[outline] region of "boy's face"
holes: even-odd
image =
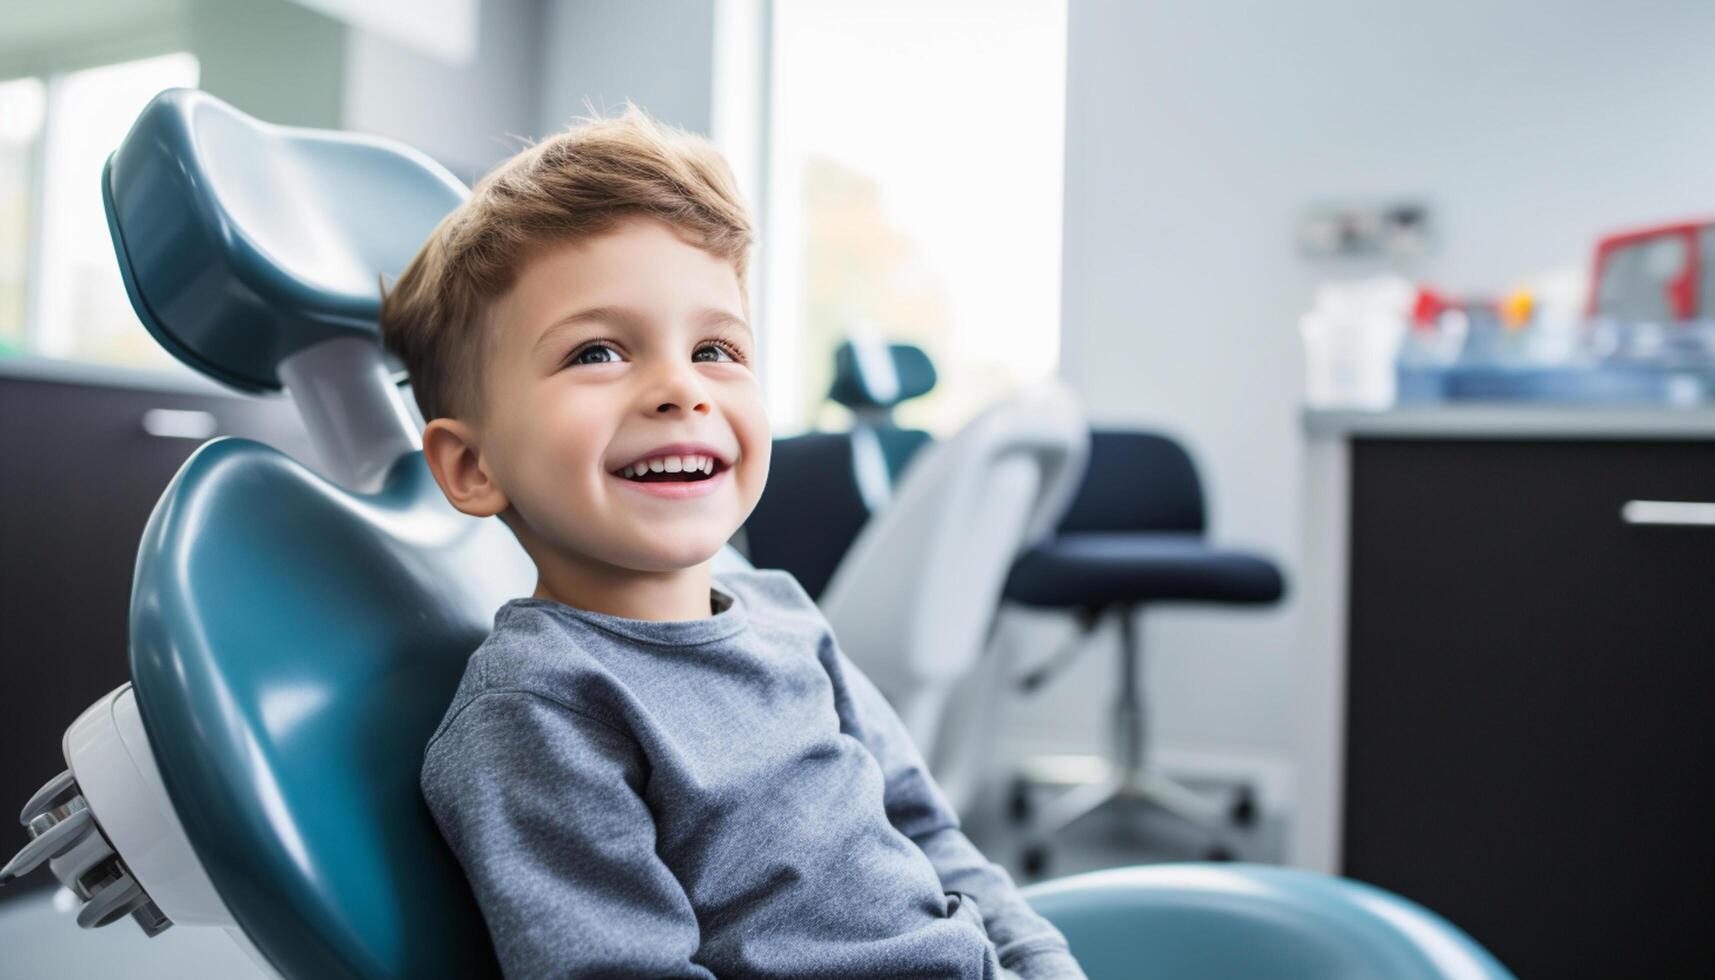
[[[481,466],[506,502],[513,530],[540,565],[542,548],[564,559],[644,571],[668,571],[694,566],[711,558],[750,514],[765,484],[770,458],[770,434],[739,282],[731,264],[683,240],[671,226],[649,218],[631,216],[601,236],[545,248],[528,258],[511,290],[497,300],[491,312],[495,336],[483,379],[485,414],[479,430]],[[635,475],[654,460],[647,477]]]

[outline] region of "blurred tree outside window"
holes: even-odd
[[[21,354],[186,371],[143,329],[126,295],[106,221],[100,187],[102,168],[149,100],[165,88],[197,86],[200,66],[192,54],[180,52],[48,76],[0,82],[0,357]]]
[[[0,83],[0,357],[23,352],[27,311],[28,254],[34,224],[31,220],[31,195],[45,107],[45,88],[39,79],[26,78]]]
[[[767,218],[762,233],[765,377],[776,434],[846,425],[843,409],[825,404],[835,346],[854,333],[917,344],[928,352],[941,378],[936,390],[899,410],[900,423],[949,435],[987,405],[1027,383],[1057,372],[1059,343],[1066,14],[1064,0],[804,0],[773,5],[768,130]]]

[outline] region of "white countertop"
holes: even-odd
[[[1505,439],[1528,438],[1563,439],[1715,440],[1715,404],[1681,408],[1669,406],[1622,406],[1513,403],[1455,403],[1378,409],[1305,409],[1302,415],[1305,431],[1311,439],[1366,438],[1414,439]]]

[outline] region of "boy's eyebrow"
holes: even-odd
[[[644,317],[636,311],[624,307],[610,306],[600,306],[578,311],[559,318],[542,331],[534,347],[538,349],[563,328],[579,323],[596,321],[617,323],[636,329],[642,324]],[[695,325],[703,329],[728,325],[741,327],[750,333],[750,325],[743,319],[725,310],[710,307],[700,311],[694,318]]]

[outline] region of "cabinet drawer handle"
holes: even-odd
[[[1626,523],[1636,525],[1704,526],[1715,526],[1715,503],[1648,500],[1630,500],[1621,507],[1621,516]]]
[[[213,413],[197,410],[180,410],[155,408],[148,410],[142,416],[142,428],[149,434],[155,437],[203,440],[213,435],[217,429],[217,421]]]

